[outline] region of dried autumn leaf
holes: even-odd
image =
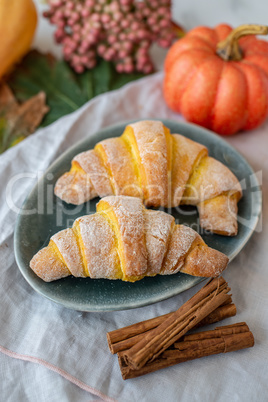
[[[2,84],[0,88],[0,110],[1,112],[9,109],[10,110],[17,105],[17,102],[13,94],[8,86],[4,84]]]
[[[0,154],[6,150],[28,136],[33,133],[40,124],[44,116],[49,110],[48,106],[46,104],[46,96],[44,92],[40,92],[36,95],[21,104],[19,104],[7,84],[2,84],[0,88]]]

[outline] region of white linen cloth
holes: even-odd
[[[106,126],[129,119],[158,118],[182,119],[166,108],[161,92],[162,72],[129,84],[119,90],[102,95],[89,102],[73,114],[64,117],[52,125],[39,131],[0,157],[0,222],[1,226],[0,261],[1,272],[0,281],[0,381],[1,400],[6,401],[65,401],[97,399],[127,401],[223,401],[266,401],[268,393],[267,368],[268,364],[268,286],[267,263],[268,258],[267,235],[268,206],[266,197],[268,188],[268,122],[258,129],[227,138],[247,159],[256,172],[262,171],[264,200],[262,232],[259,227],[243,250],[228,267],[224,275],[231,287],[234,301],[237,306],[237,316],[225,321],[223,325],[243,321],[247,322],[255,337],[255,348],[216,356],[212,356],[185,363],[132,380],[122,381],[116,356],[109,354],[106,338],[106,332],[143,320],[172,311],[189,299],[203,284],[167,300],[142,308],[117,312],[83,313],[69,310],[42,297],[31,288],[21,274],[14,260],[13,239],[16,212],[41,172],[58,156],[72,144]],[[28,179],[18,179],[18,173],[28,174]]]

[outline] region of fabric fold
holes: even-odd
[[[44,298],[33,290],[21,274],[14,260],[13,235],[17,211],[33,185],[53,160],[74,143],[97,132],[101,128],[128,120],[151,118],[161,118],[182,119],[166,108],[162,95],[162,73],[158,73],[127,85],[119,90],[98,96],[77,111],[43,129],[0,156],[0,222],[1,226],[0,243],[0,304],[0,350],[14,357],[32,356],[31,362],[46,362],[45,366],[62,374],[69,373],[64,377],[70,380],[74,379],[83,384],[87,391],[106,400],[132,401],[149,400],[179,400],[183,402],[198,400],[214,400],[223,401],[231,395],[240,400],[263,399],[263,389],[267,388],[265,375],[268,356],[268,307],[267,292],[268,282],[266,264],[268,258],[266,242],[268,204],[264,203],[262,232],[256,232],[245,248],[230,265],[224,276],[231,286],[234,301],[238,309],[238,316],[227,322],[247,321],[257,341],[253,350],[231,353],[225,357],[211,357],[164,370],[134,380],[122,381],[116,357],[110,354],[106,339],[106,332],[172,311],[189,299],[198,289],[198,286],[172,298],[143,308],[122,311],[97,313],[85,313],[69,310]],[[245,155],[256,171],[262,170],[264,199],[268,196],[268,139],[267,135],[268,127],[267,123],[253,132],[240,134],[227,140]],[[10,359],[10,366],[17,364],[15,359]],[[0,367],[3,360],[0,353]]]

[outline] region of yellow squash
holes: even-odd
[[[0,0],[0,36],[1,40],[0,55],[0,78],[11,69],[12,66],[17,62],[28,52],[34,35],[37,23],[37,14],[35,6],[32,0]]]

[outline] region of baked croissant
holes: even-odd
[[[67,203],[76,204],[81,204],[97,196],[102,197],[109,195],[124,195],[141,197],[147,207],[176,207],[180,204],[186,204],[198,206],[200,225],[204,228],[218,234],[233,236],[237,234],[237,204],[242,195],[241,187],[236,177],[226,166],[208,155],[208,151],[206,147],[179,134],[170,134],[170,130],[159,121],[141,121],[136,123],[128,125],[121,137],[107,139],[98,143],[93,150],[80,153],[73,159],[71,170],[59,178],[55,187],[55,194]]]
[[[80,217],[74,222],[73,227],[61,231],[52,236],[47,247],[43,248],[31,259],[30,266],[35,273],[44,280],[48,282],[68,276],[98,278],[117,279],[133,282],[141,279],[146,276],[165,275],[174,274],[180,271],[191,275],[205,277],[218,276],[227,266],[228,258],[222,253],[207,246],[197,232],[187,226],[176,225],[173,217],[165,212],[145,209],[140,198],[124,196],[110,196],[102,199],[97,205],[97,213]]]

